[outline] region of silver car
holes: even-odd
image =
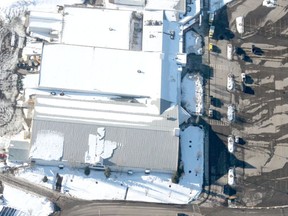
[[[230,73],[229,75],[228,73],[227,80],[227,90],[229,91],[233,91],[235,86],[234,77],[234,75]]]
[[[227,44],[227,59],[231,61],[232,61],[233,57],[233,48],[232,44],[228,43],[230,44]]]
[[[231,104],[229,106],[228,104],[227,117],[228,121],[231,122],[235,120],[235,106]]]
[[[235,152],[234,151],[234,144],[235,140],[234,142],[234,136],[230,135],[229,137],[228,135],[228,151],[231,153]]]

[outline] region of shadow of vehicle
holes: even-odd
[[[240,55],[240,56],[244,54],[245,56],[246,54],[246,52],[240,47],[236,47],[235,46],[234,51],[236,55]]]
[[[258,55],[260,56],[264,54],[264,52],[261,48],[257,47],[254,45],[253,44],[251,50],[253,54]]]
[[[221,120],[222,116],[222,115],[219,111],[215,110],[213,112],[213,118],[217,120]]]
[[[227,183],[225,186],[224,184],[224,188],[223,192],[225,195],[232,196],[236,194],[236,190],[229,185]]]
[[[246,142],[243,138],[239,137],[239,141],[238,144],[241,145],[245,145],[246,143]]]
[[[213,46],[213,50],[212,51],[219,54],[221,53],[221,50],[218,46],[214,45]]]
[[[241,59],[246,62],[252,63],[253,61],[250,57],[246,55],[244,56],[242,55]]]
[[[235,47],[234,49],[234,53],[240,57],[241,59],[242,60],[246,62],[251,62],[252,64],[252,59],[248,56],[243,48],[239,47]]]
[[[216,98],[211,96],[211,105],[215,106],[216,107],[221,108],[223,104],[219,98]]]
[[[245,82],[247,84],[253,84],[254,82],[253,78],[249,75],[246,75]]]
[[[245,89],[244,93],[252,95],[256,94],[255,93],[255,92],[250,86],[246,86]]]

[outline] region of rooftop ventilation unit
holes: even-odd
[[[175,137],[179,137],[180,135],[180,128],[174,128],[173,133],[173,134]]]

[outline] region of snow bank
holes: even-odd
[[[203,113],[203,105],[204,107],[203,98],[203,78],[198,74],[188,74],[183,78],[181,87],[182,91],[181,97],[182,101],[181,102],[184,108],[191,114],[202,115]]]
[[[23,16],[27,11],[34,10],[52,12],[57,10],[57,5],[72,4],[80,4],[84,2],[84,0],[1,0],[0,3],[0,18],[4,19],[4,21],[8,21],[12,18],[14,17]]]
[[[263,1],[262,5],[268,7],[272,8],[276,7],[276,0],[263,0]]]
[[[41,215],[49,215],[54,211],[53,208],[53,204],[45,198],[36,196],[17,189],[5,184],[4,185],[4,190],[3,194],[5,202],[5,206],[17,209],[21,212],[19,212],[15,214],[23,215],[23,213],[26,215],[40,216]]]

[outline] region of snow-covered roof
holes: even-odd
[[[134,51],[80,46],[59,44],[46,44],[43,49],[42,62],[39,85],[40,88],[45,88],[69,90],[94,92],[106,94],[129,96],[141,96],[150,97],[156,100],[163,100],[175,102],[175,96],[169,94],[176,94],[177,90],[177,85],[175,85],[175,80],[170,80],[177,71],[171,71],[166,69],[167,65],[167,60],[160,52],[140,52]]]
[[[162,51],[163,49],[163,37],[166,36],[162,33],[166,31],[164,27],[164,18],[163,11],[147,11],[144,13],[143,22],[143,36],[142,49],[145,51]]]
[[[45,39],[49,41],[58,41],[59,39],[59,34],[62,29],[63,18],[62,14],[49,12],[31,11],[30,10],[28,29],[27,27],[27,32],[29,32],[31,36],[36,36],[42,39]]]
[[[186,0],[147,0],[145,9],[148,10],[173,10],[185,13],[186,9]]]
[[[175,171],[177,168],[179,140],[174,131],[179,127],[178,116],[178,105],[169,109],[161,115],[157,115],[147,114],[144,104],[116,102],[118,103],[100,101],[96,102],[82,101],[78,101],[67,99],[38,96],[36,100],[35,113],[33,121],[33,133],[31,141],[33,149],[39,145],[39,141],[43,134],[47,135],[52,134],[50,139],[55,140],[55,134],[61,134],[61,141],[57,137],[58,143],[63,140],[63,161],[85,162],[86,153],[89,149],[90,141],[100,128],[105,128],[105,143],[110,145],[113,144],[113,154],[108,154],[108,158],[104,159],[104,165],[113,165],[122,167],[148,168],[160,171]],[[50,148],[46,142],[43,142],[44,148]]]
[[[64,18],[63,27],[62,38],[61,42],[67,44],[75,44],[99,47],[103,47],[119,49],[123,49],[130,50],[130,41],[132,40],[134,29],[132,29],[135,19],[133,15],[133,11],[125,10],[93,9],[95,8],[70,7],[66,6],[64,9]]]
[[[105,0],[105,4],[104,2],[106,8],[122,9],[133,8],[139,10],[152,10],[169,11],[173,11],[183,13],[185,13],[186,9],[186,0],[145,0],[147,1],[139,0]],[[195,0],[198,1],[200,0]]]

